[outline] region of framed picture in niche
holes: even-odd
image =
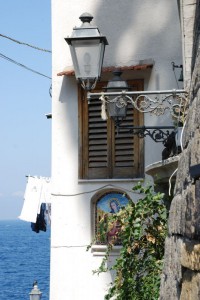
[[[108,217],[110,214],[114,214],[118,212],[129,203],[130,199],[123,193],[117,192],[108,192],[100,197],[97,201],[95,207],[95,233],[96,243],[99,244],[105,244],[109,243],[112,239],[116,237],[118,232],[120,231],[120,227],[117,223],[111,226],[108,222]],[[120,241],[116,239],[115,243],[116,245],[120,245]],[[106,234],[104,233],[107,232]]]

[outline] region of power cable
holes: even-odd
[[[63,245],[59,246],[51,246],[51,248],[80,248],[84,247],[85,248],[89,246],[87,245]]]
[[[19,44],[27,46],[37,50],[45,52],[52,53],[50,50],[44,49],[31,45],[27,43],[21,42],[17,40],[2,34],[0,34],[0,36],[8,39]]]
[[[120,187],[112,184],[108,184],[106,185],[105,185],[99,188],[83,192],[71,194],[65,194],[55,193],[51,193],[51,195],[55,196],[66,197],[70,197],[82,195],[87,194],[93,193],[104,189],[105,188],[109,187],[113,187],[119,189],[120,189],[129,193],[138,194],[139,194],[141,193],[133,190],[125,189],[124,187]]]
[[[17,62],[14,60],[6,56],[1,53],[0,52],[0,57],[6,60],[19,66],[25,68],[25,69],[34,73],[41,76],[45,77],[49,79],[53,79],[52,78],[39,72],[32,69],[18,62]]]
[[[52,83],[49,89],[49,94],[52,99]]]

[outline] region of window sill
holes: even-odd
[[[107,245],[94,245],[91,247],[91,251],[93,255],[94,256],[105,256],[107,248]],[[110,256],[118,256],[120,251],[122,248],[122,246],[114,246],[111,252],[110,251]]]
[[[78,183],[88,183],[95,182],[93,183],[109,182],[133,182],[144,181],[144,178],[142,177],[140,178],[132,178],[124,179],[126,178],[118,179],[80,179],[79,178]]]

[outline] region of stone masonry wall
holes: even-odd
[[[200,44],[199,40],[200,22],[200,1],[196,2],[196,14],[194,30],[194,40],[192,64],[192,78],[190,83],[189,100],[189,108],[186,123],[183,134],[183,151],[181,155],[178,167],[174,197],[172,201],[170,209],[168,226],[169,230],[165,246],[165,257],[164,268],[161,281],[160,300],[200,300],[200,178],[195,181],[191,178],[189,168],[194,165],[200,164]]]

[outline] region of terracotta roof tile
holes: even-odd
[[[151,64],[145,64],[137,65],[125,66],[117,67],[113,66],[105,67],[102,68],[102,73],[112,72],[116,69],[123,71],[132,70],[143,70],[152,69],[153,67],[153,63]],[[65,70],[61,72],[58,73],[57,76],[74,76],[75,74],[73,69],[69,70]]]

